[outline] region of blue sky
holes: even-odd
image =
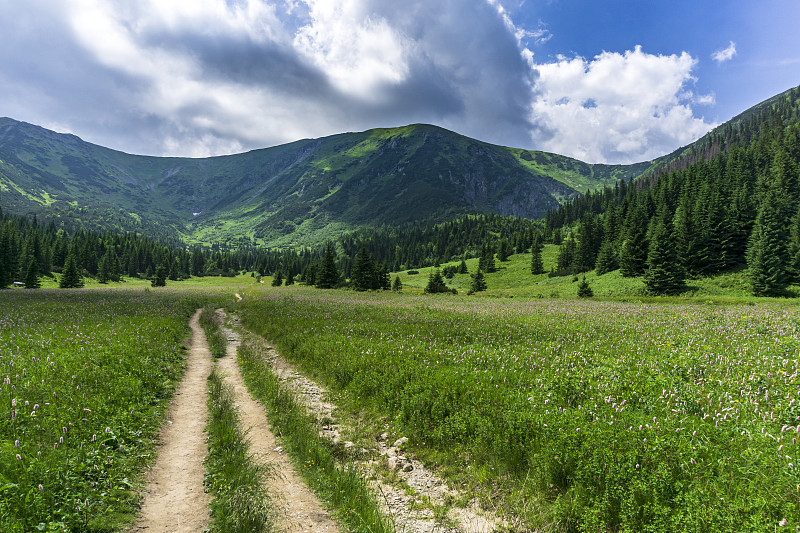
[[[800,3],[792,0],[762,0],[754,2],[696,0],[656,1],[652,2],[631,0],[557,0],[545,2],[528,1],[511,5],[521,25],[530,28],[545,27],[551,37],[544,43],[532,45],[539,61],[554,60],[559,55],[593,57],[604,51],[625,51],[640,45],[646,53],[667,55],[686,51],[699,61],[693,71],[696,80],[693,85],[698,93],[715,95],[715,105],[696,109],[712,120],[725,121],[751,106],[800,83]],[[713,53],[729,47],[730,42],[735,42],[736,54],[728,61],[719,64],[711,58]]]
[[[794,26],[800,18],[800,2],[771,0],[755,2],[732,1],[516,0],[211,0],[25,0],[0,0],[0,33],[4,38],[0,53],[0,114],[79,136],[91,142],[134,153],[191,156],[219,155],[343,132],[430,122],[491,143],[557,152],[589,162],[626,163],[652,159],[696,139],[717,124],[763,100],[800,83],[800,33]]]

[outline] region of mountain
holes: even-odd
[[[7,118],[0,118],[0,207],[11,212],[59,218],[67,223],[93,229],[133,231],[164,239],[196,242],[261,243],[271,245],[289,245],[322,241],[340,231],[362,227],[391,226],[418,220],[440,221],[468,213],[491,213],[536,218],[581,193],[639,175],[651,165],[592,165],[554,154],[503,147],[481,142],[435,126],[420,125],[343,134],[301,141],[235,155],[205,158],[156,157],[132,155],[82,141],[74,135],[62,134]]]

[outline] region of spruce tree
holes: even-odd
[[[502,262],[507,262],[509,257],[513,252],[512,248],[507,239],[503,239],[499,245],[498,254],[498,260]]]
[[[685,274],[681,260],[676,251],[676,238],[665,206],[663,206],[655,228],[651,237],[648,254],[648,268],[644,276],[644,283],[649,293],[656,294],[677,294],[683,290]]]
[[[778,188],[773,188],[767,193],[762,202],[755,223],[748,250],[748,267],[749,279],[753,294],[757,296],[778,296],[783,295],[791,280],[791,263],[790,253],[788,248],[789,232],[786,227],[788,207],[786,203],[785,196]]]
[[[569,271],[572,267],[574,262],[576,246],[575,240],[571,237],[566,239],[559,248],[559,253],[557,259],[557,267],[560,272]]]
[[[466,263],[465,260],[462,260],[459,266],[458,273],[461,274],[467,274],[468,272],[468,268]]]
[[[64,269],[58,286],[63,289],[76,288],[80,288],[84,286],[84,282],[78,268],[74,250],[70,250],[65,261]]]
[[[594,296],[593,291],[586,280],[585,274],[581,283],[579,283],[577,291],[577,296],[583,298],[589,298]]]
[[[387,266],[382,263],[377,265],[375,269],[376,277],[376,288],[379,290],[391,290],[391,283],[389,270]]]
[[[477,270],[472,276],[472,281],[469,293],[472,294],[478,292],[485,291],[487,288],[487,286],[483,272],[481,270]]]
[[[282,285],[283,283],[283,278],[281,270],[279,268],[274,274],[273,279],[271,285],[274,287],[278,287]]]
[[[532,247],[531,270],[531,274],[536,275],[543,274],[544,272],[542,253],[541,247],[537,246],[535,242]]]
[[[10,228],[5,228],[0,234],[0,289],[7,287],[12,284],[13,280],[12,271],[12,252],[10,234]]]
[[[492,273],[497,271],[495,260],[495,253],[493,248],[491,245],[487,245],[485,249],[484,262],[485,272]]]
[[[365,246],[362,244],[354,261],[351,274],[351,284],[355,290],[360,291],[372,290],[380,288],[376,286],[376,270],[373,258],[366,250]]]
[[[288,276],[287,274],[287,276],[285,281],[285,285],[288,286],[295,284],[294,275],[290,269]]]
[[[169,275],[168,276],[171,281],[178,281],[180,276],[179,272],[180,268],[179,262],[176,256],[170,263]]]
[[[166,284],[167,275],[168,275],[166,267],[162,264],[159,264],[156,268],[153,276],[151,280],[151,287],[164,287]]]
[[[328,289],[336,287],[339,282],[339,273],[335,263],[334,252],[331,244],[326,245],[326,251],[321,265],[316,275],[316,288]]]
[[[452,292],[446,285],[443,278],[440,270],[438,268],[429,275],[428,283],[424,290],[424,293],[437,293]]]
[[[303,271],[302,276],[302,282],[306,285],[312,286],[316,285],[316,281],[317,265],[314,263],[309,263]]]
[[[116,266],[117,262],[116,255],[113,251],[112,247],[108,247],[99,264],[97,275],[98,281],[103,284],[107,283],[108,281],[119,281],[119,277],[117,273],[117,279],[115,280],[113,278],[115,274]]]
[[[399,275],[396,275],[395,279],[392,285],[392,290],[395,292],[401,292],[403,288],[403,285],[399,277]]]
[[[600,249],[595,266],[596,274],[600,276],[619,268],[618,255],[612,239],[605,239]]]
[[[626,222],[626,230],[619,257],[620,271],[623,277],[632,277],[642,275],[645,271],[649,246],[647,239],[647,227],[648,223],[644,208],[638,205],[632,209]]]
[[[40,288],[41,284],[39,280],[39,268],[38,263],[35,257],[32,257],[29,263],[25,280],[25,288],[34,289]]]

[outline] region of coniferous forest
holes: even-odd
[[[589,193],[548,213],[545,224],[548,232],[561,230],[566,236],[559,253],[559,268],[574,274],[596,269],[599,275],[618,268],[623,276],[644,276],[646,287],[655,294],[680,293],[687,279],[747,268],[753,295],[784,295],[788,285],[800,279],[800,101],[800,89],[795,88],[774,104],[717,129],[697,144],[692,152],[680,154],[667,164],[629,184],[621,183],[615,187]]]

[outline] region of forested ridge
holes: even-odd
[[[562,231],[566,236],[559,253],[559,270],[575,273],[596,269],[599,275],[618,268],[624,276],[644,276],[647,287],[653,293],[681,292],[686,278],[705,276],[734,269],[747,268],[753,293],[757,295],[784,295],[787,287],[800,279],[800,88],[795,88],[756,111],[716,129],[694,146],[651,173],[631,183],[588,193],[548,213],[545,220],[547,231]]]

